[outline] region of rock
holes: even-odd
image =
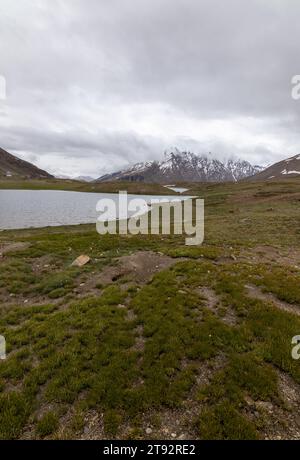
[[[265,401],[256,401],[255,405],[257,409],[262,409],[270,413],[272,413],[274,408],[272,403]]]
[[[171,435],[172,438],[176,438],[177,434],[176,436],[176,433],[172,432]]]
[[[81,267],[85,265],[91,260],[89,256],[85,255],[81,255],[75,259],[72,263],[71,265],[74,266]]]
[[[255,404],[255,403],[252,398],[248,397],[250,396],[245,396],[245,398],[244,398],[247,404],[247,405],[252,406],[256,405]]]
[[[148,435],[152,433],[152,429],[149,427],[147,428],[146,429],[146,434],[148,434]]]

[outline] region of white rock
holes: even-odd
[[[90,261],[90,257],[86,255],[81,255],[75,259],[72,263],[71,265],[74,266],[81,267],[85,265]]]

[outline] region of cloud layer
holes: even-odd
[[[0,101],[0,130],[2,147],[54,173],[76,175],[83,174],[97,176],[138,161],[160,158],[164,150],[174,145],[200,153],[211,152],[219,158],[238,156],[255,163],[267,164],[300,151],[300,102],[291,99],[291,77],[299,72],[300,29],[298,23],[300,3],[296,0],[175,0],[112,0],[108,2],[96,0],[21,0],[0,0],[0,74],[6,78],[7,99]]]

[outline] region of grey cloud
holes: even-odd
[[[36,158],[37,164],[48,166],[53,172],[61,160],[61,168],[93,170],[95,165],[103,172],[138,161],[159,158],[165,148],[176,143],[182,148],[192,148],[197,152],[211,152],[220,156],[236,155],[260,163],[275,161],[299,149],[300,104],[291,98],[291,76],[299,73],[300,5],[297,0],[175,0],[111,0],[107,2],[76,0],[22,0],[2,0],[0,7],[0,73],[6,77],[8,97],[4,104],[0,100],[0,124],[1,146],[20,154],[27,159]],[[214,135],[205,136],[205,132],[185,133],[184,128],[172,129],[178,116],[186,121],[186,126],[198,122],[231,121],[233,127],[242,119],[245,126],[249,118],[249,146],[240,135],[230,141],[224,132],[216,131]],[[170,124],[158,131],[161,111],[169,115]],[[257,136],[251,140],[252,132]]]

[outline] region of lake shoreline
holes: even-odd
[[[39,191],[35,190],[0,190],[0,230],[12,230],[34,228],[57,227],[66,225],[92,224],[97,222],[100,212],[96,210],[97,203],[102,199],[112,201],[118,210],[119,203],[119,194],[115,193],[91,193],[75,191],[49,190],[43,190]],[[146,203],[151,203],[151,200],[184,200],[192,197],[185,195],[160,195],[156,194],[146,195],[127,194],[127,200],[144,199]],[[115,220],[114,216],[112,218],[108,220]]]

